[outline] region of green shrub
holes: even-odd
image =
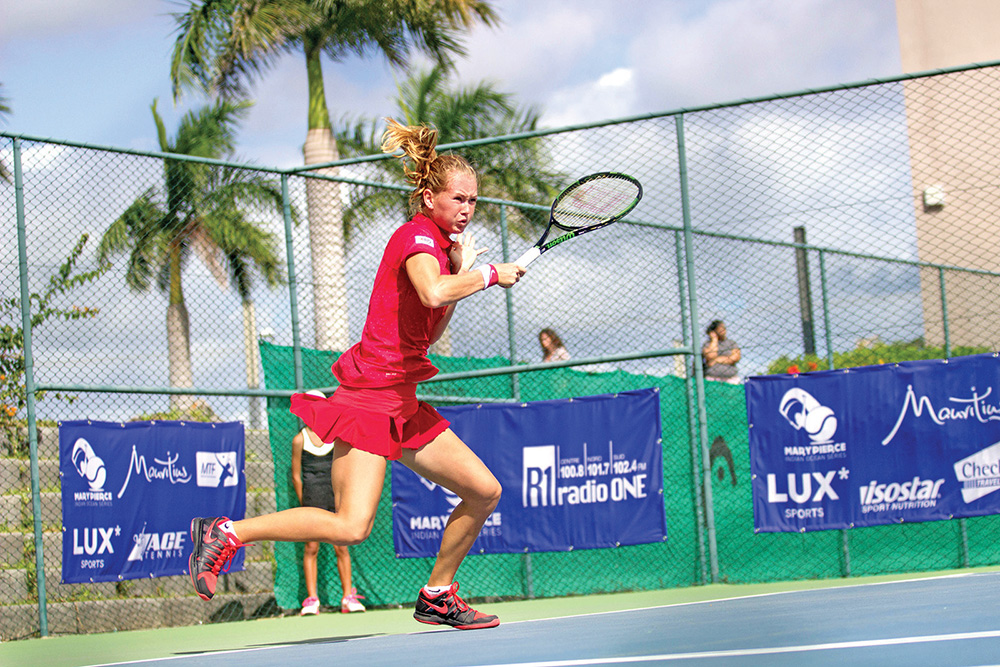
[[[901,341],[890,343],[875,342],[869,345],[863,345],[846,352],[835,352],[833,356],[834,368],[846,368],[925,359],[942,359],[947,356],[943,347],[926,346],[921,338],[910,342]],[[783,355],[768,365],[767,374],[802,373],[819,370],[826,370],[830,367],[827,358],[814,355],[802,355],[791,358]],[[991,352],[990,348],[983,346],[958,346],[951,348],[952,356],[963,356]]]

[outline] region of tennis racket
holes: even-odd
[[[552,204],[549,224],[539,241],[514,262],[524,268],[539,256],[553,247],[570,239],[611,224],[623,217],[635,208],[642,196],[642,188],[638,180],[625,174],[612,172],[600,172],[583,177],[562,191]],[[554,227],[566,232],[549,241],[545,240]]]

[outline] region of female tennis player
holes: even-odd
[[[418,595],[413,616],[420,622],[469,629],[495,627],[500,619],[471,609],[459,596],[455,574],[499,500],[502,487],[487,467],[449,427],[449,422],[429,405],[415,398],[416,385],[438,373],[427,357],[428,347],[444,333],[458,301],[497,284],[511,288],[526,270],[512,263],[485,265],[474,271],[473,262],[486,249],[477,249],[472,235],[466,231],[474,214],[478,193],[478,177],[473,167],[460,156],[436,154],[437,131],[423,126],[403,126],[389,118],[382,149],[389,154],[401,148],[404,172],[413,187],[409,200],[413,217],[391,236],[376,275],[361,341],[342,355],[331,369],[341,384],[327,400],[299,393],[292,396],[291,409],[325,442],[334,441],[333,485],[337,512],[301,507],[235,522],[223,517],[195,518],[191,525],[193,551],[189,562],[191,579],[199,595],[206,600],[214,595],[218,573],[240,546],[260,540],[322,542],[350,546],[365,540],[372,529],[384,479],[387,460],[398,460],[421,476],[457,494],[461,499],[449,518],[431,575]]]

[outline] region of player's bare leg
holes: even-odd
[[[429,444],[418,450],[404,450],[401,461],[421,476],[446,488],[460,497],[461,501],[454,509],[443,532],[441,546],[427,585],[433,592],[426,587],[419,594],[414,616],[419,621],[432,624],[446,624],[462,629],[494,627],[500,623],[496,616],[482,614],[472,609],[457,595],[458,585],[454,578],[461,563],[470,550],[486,520],[497,506],[501,492],[500,484],[486,466],[449,428]]]
[[[196,518],[192,522],[191,531],[194,548],[189,561],[190,576],[200,597],[207,600],[214,595],[218,575],[241,546],[258,541],[325,542],[337,545],[358,544],[370,535],[383,486],[386,463],[383,457],[354,449],[338,441],[335,447],[335,463],[333,478],[338,507],[337,514],[315,507],[299,507],[234,522],[225,517]]]

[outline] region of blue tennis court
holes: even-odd
[[[115,664],[169,665],[173,667],[219,665],[355,664],[450,667],[558,667],[610,665],[708,664],[742,665],[935,665],[976,666],[1000,663],[1000,573],[990,572],[787,592],[629,610],[504,623],[496,629],[468,632],[438,629],[380,636],[316,638],[292,643],[249,644],[240,650],[182,652],[165,658]]]

